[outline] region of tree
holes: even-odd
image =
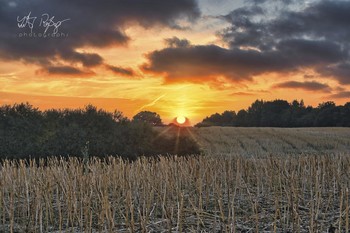
[[[207,117],[200,123],[196,124],[197,127],[204,127],[213,125],[220,126],[233,126],[233,123],[236,117],[236,115],[235,111],[225,111],[221,114],[217,113],[213,114],[209,117]]]
[[[285,127],[287,126],[288,116],[287,112],[290,107],[289,103],[287,101],[283,100],[273,100],[275,101],[271,101],[265,102],[263,107],[262,114],[262,118],[260,124],[265,127]]]
[[[163,126],[163,124],[161,119],[159,115],[155,112],[145,111],[141,111],[133,117],[133,121],[135,121],[144,122],[149,124],[153,126]]]
[[[342,107],[341,112],[342,120],[341,125],[343,126],[350,127],[350,102],[348,102]]]
[[[320,103],[317,109],[318,113],[314,121],[314,125],[323,127],[336,126],[339,121],[338,117],[339,113],[338,112],[340,109],[336,106],[334,102],[331,101]]]
[[[335,103],[332,101],[328,101],[326,102],[320,103],[318,107],[318,109],[322,110],[326,109],[330,109],[336,107]]]
[[[256,100],[248,109],[248,113],[250,117],[249,121],[252,127],[253,126],[260,126],[260,122],[261,122],[263,108],[265,103],[261,100]]]
[[[236,121],[236,126],[250,126],[249,123],[248,121],[247,123],[247,118],[248,114],[246,110],[240,110],[239,112],[238,110]]]
[[[221,115],[221,120],[222,126],[232,126],[233,123],[236,117],[236,115],[235,111],[224,111]]]
[[[40,142],[40,137],[43,131],[42,124],[42,116],[39,110],[28,103],[22,103],[20,104],[14,104],[13,106],[5,105],[0,108],[0,155],[5,155],[12,158],[18,158],[24,155],[34,156],[41,147]]]
[[[198,154],[198,146],[194,140],[171,138],[164,135],[158,135],[158,133],[152,126],[162,124],[158,114],[150,112],[142,112],[134,117],[134,121],[130,121],[120,112],[116,110],[112,113],[91,105],[86,106],[84,109],[61,109],[57,110],[53,109],[42,112],[38,109],[28,104],[16,104],[12,106],[8,105],[0,106],[0,160],[6,158],[20,159],[33,158],[46,158],[50,156],[61,156],[65,157],[70,156],[94,156],[101,157],[117,155],[127,159],[133,160],[142,155],[149,156],[158,156],[160,153],[166,155],[175,153],[180,155]],[[175,145],[179,150],[174,151]]]
[[[350,127],[350,104],[349,102],[342,106],[337,106],[334,102],[330,101],[322,103],[316,108],[310,106],[306,107],[303,100],[299,101],[295,100],[290,103],[284,100],[277,100],[271,101],[256,100],[247,110],[242,109],[236,114],[232,111],[226,111],[222,114],[216,113],[206,118],[201,122],[196,125],[197,127],[210,126],[223,126],[256,127],[328,127],[332,126],[337,127]]]

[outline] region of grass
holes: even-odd
[[[188,129],[182,132],[193,136],[201,145],[206,153],[202,156],[165,158],[154,160],[144,158],[131,163],[118,158],[108,158],[106,163],[94,158],[85,164],[73,158],[67,161],[54,158],[38,166],[33,162],[27,166],[24,162],[5,161],[0,170],[0,232],[201,232],[326,232],[331,224],[340,232],[349,232],[349,198],[350,176],[349,137],[344,137],[350,134],[348,129],[267,129],[219,128]]]

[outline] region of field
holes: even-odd
[[[180,130],[165,128],[156,129],[161,133],[176,133],[189,135],[199,143],[203,151],[203,156],[161,158],[157,160],[141,159],[132,163],[116,158],[110,158],[104,162],[95,159],[82,163],[73,158],[68,161],[53,159],[49,160],[47,165],[42,164],[38,166],[34,163],[27,165],[23,162],[6,161],[0,168],[0,232],[245,232],[327,232],[331,225],[340,232],[349,232],[350,142],[350,129],[344,128],[287,129],[267,128],[185,128]]]
[[[200,144],[207,154],[214,154],[212,155],[225,154],[229,155],[233,154],[257,156],[264,155],[285,155],[308,154],[319,155],[323,154],[346,153],[350,152],[350,128],[260,128],[248,128],[216,127],[209,128],[195,128],[190,131]]]

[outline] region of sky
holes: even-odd
[[[303,99],[306,105],[315,106],[319,103],[331,100],[340,105],[350,101],[350,1],[255,0],[178,0],[174,1],[150,0],[0,0],[0,105],[27,102],[42,109],[59,108],[81,108],[89,104],[111,111],[118,110],[131,117],[141,111],[156,111],[166,123],[178,116],[185,116],[193,123],[199,122],[205,117],[217,112],[245,109],[257,99],[269,100],[282,99],[290,101]]]

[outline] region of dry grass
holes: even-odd
[[[215,155],[220,154],[226,154],[237,153],[243,155],[251,155],[256,156],[275,154],[285,154],[289,155],[302,154],[312,154],[316,155],[338,153],[350,153],[350,128],[257,128],[223,127],[211,127],[209,128],[195,128],[191,129],[190,133],[186,130],[189,134],[196,138],[206,152],[206,153]]]
[[[27,166],[22,162],[18,163],[6,161],[0,169],[0,232],[201,232],[326,232],[331,223],[341,232],[349,230],[350,153],[341,151],[343,147],[349,146],[349,137],[341,139],[343,135],[349,134],[349,130],[322,130],[323,134],[319,136],[311,130],[295,131],[298,137],[291,132],[289,137],[286,132],[275,129],[265,129],[275,133],[275,139],[271,138],[271,144],[263,144],[267,150],[250,154],[239,150],[235,152],[232,146],[243,134],[248,140],[240,142],[249,150],[266,139],[257,135],[262,129],[240,129],[239,135],[233,128],[230,135],[228,129],[214,128],[192,130],[191,132],[208,152],[218,148],[216,152],[199,157],[181,158],[162,158],[155,160],[142,159],[132,163],[116,158],[109,158],[107,163],[92,159],[85,165],[74,158],[67,161],[52,158],[47,166],[31,164]],[[296,143],[304,138],[317,145],[333,142],[330,138],[334,138],[338,151],[311,154],[278,152],[267,154],[271,147],[282,148],[273,140],[287,140],[301,150],[304,148]],[[206,142],[215,139],[217,143],[227,143],[229,149]],[[329,136],[328,140],[323,139]]]

